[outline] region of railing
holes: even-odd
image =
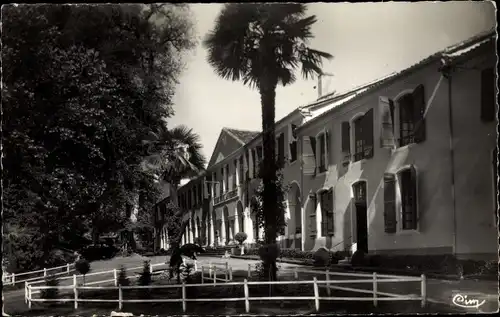
[[[126,286],[100,287],[78,286],[74,277],[74,284],[69,286],[40,286],[35,288],[39,290],[44,289],[72,289],[74,294],[74,298],[54,299],[45,299],[35,298],[31,297],[34,287],[29,286],[29,295],[28,304],[31,309],[31,302],[73,302],[76,310],[79,302],[117,302],[120,310],[123,308],[123,303],[167,303],[182,302],[182,308],[185,313],[187,309],[187,302],[211,302],[244,301],[246,314],[250,312],[250,302],[268,300],[272,301],[295,300],[313,300],[315,304],[315,310],[319,312],[320,304],[320,300],[341,301],[373,301],[375,307],[379,301],[419,300],[424,307],[426,301],[425,286],[425,277],[422,277],[422,285],[423,285],[421,297],[408,296],[388,297],[380,297],[377,295],[385,295],[377,290],[378,283],[389,282],[420,281],[420,278],[407,278],[377,279],[375,274],[373,280],[317,280],[316,276],[312,280],[296,281],[258,281],[250,282],[246,279],[242,282],[230,282],[223,284],[186,284],[138,286]],[[299,285],[302,284],[313,284],[313,289],[314,293],[310,296],[288,296],[250,297],[249,285]],[[222,298],[187,298],[186,293],[186,288],[193,287],[222,286],[243,286],[244,292],[244,297]],[[123,289],[164,289],[166,288],[175,289],[182,288],[181,298],[139,299],[123,299]],[[78,299],[78,291],[83,289],[118,290],[117,299]],[[319,296],[319,286],[336,289],[347,290],[357,292],[368,292],[374,295],[371,297],[341,297],[331,296],[330,291],[326,296]],[[369,283],[373,282],[373,291],[336,286],[332,286],[332,284],[345,284]]]
[[[227,283],[233,280],[232,269],[233,268],[228,266],[228,262],[210,262],[208,267],[204,266],[201,267],[201,283],[204,284],[204,281],[207,280],[211,282],[213,281],[213,285],[217,283],[217,281],[221,281],[225,283]],[[217,271],[221,271],[224,272],[224,278],[218,278],[217,275]],[[208,268],[208,276],[205,276],[205,269]],[[223,267],[218,266],[223,264]]]
[[[39,270],[33,271],[14,274],[8,274],[2,275],[2,281],[3,285],[14,285],[17,283],[27,282],[34,281],[42,279],[42,280],[48,275],[57,275],[55,276],[69,274],[74,271],[74,263],[68,263],[68,264],[56,267],[50,268],[46,268]],[[43,273],[43,276],[37,276],[28,278],[24,278],[19,279],[20,276],[23,276],[36,274],[40,274]],[[55,270],[65,270],[57,273],[50,273]]]
[[[236,188],[221,195],[217,197],[214,197],[214,205],[225,202],[233,198],[237,197],[238,189]]]
[[[113,282],[116,287],[118,284],[118,275],[119,271],[116,269],[111,270],[94,272],[83,275],[75,275],[66,277],[58,278],[59,281],[63,281],[73,279],[73,283],[77,282],[79,278],[80,279],[88,278],[88,277],[100,275],[111,274],[112,273],[113,278],[84,283],[84,287],[85,286],[109,283]],[[25,302],[29,304],[30,308],[29,299],[32,294],[36,294],[40,292],[40,287],[38,286],[33,287],[33,285],[43,283],[46,281],[44,280],[40,280],[29,283],[28,281],[25,281]],[[169,268],[168,264],[164,263],[159,263],[150,265],[150,271],[153,275],[154,271],[154,267],[166,266],[165,271]],[[125,271],[131,271],[136,270],[143,269],[143,265],[139,267],[127,268],[126,267]],[[194,262],[194,268],[196,272],[198,269],[198,264],[196,260],[194,261],[188,261],[190,262]],[[127,278],[137,278],[141,275],[135,274]],[[32,290],[35,289],[35,291]]]

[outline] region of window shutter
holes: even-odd
[[[329,130],[326,130],[325,133],[325,151],[326,155],[325,162],[326,168],[327,170],[329,165],[330,159],[330,154],[331,156],[330,147],[331,149],[330,142],[330,135]],[[333,160],[332,161],[333,163]]]
[[[369,158],[373,157],[374,153],[374,122],[373,109],[369,109],[365,114],[363,118],[362,125],[363,123],[363,134],[365,142],[365,153],[364,157]]]
[[[342,136],[342,141],[341,148],[343,153],[349,153],[350,155],[350,126],[349,122],[342,122],[341,127],[342,131],[341,132]]]
[[[416,170],[413,164],[410,168],[411,174],[411,182],[412,186],[411,188],[413,201],[412,204],[412,212],[413,228],[417,230],[418,216],[418,200],[419,200],[417,195],[418,193],[418,180]]]
[[[385,174],[384,177],[384,227],[386,233],[395,233],[396,231],[397,220],[396,219],[396,205],[395,184],[396,186],[395,176],[392,174]]]
[[[315,157],[315,142],[314,138],[311,138],[307,136],[304,136],[303,139],[302,160],[303,158],[303,174],[306,175],[314,175],[316,166]]]
[[[481,71],[481,121],[486,122],[494,121],[495,115],[495,91],[496,83],[495,74],[492,67]]]
[[[415,124],[414,139],[416,143],[420,143],[425,141],[426,135],[426,131],[425,120],[424,115],[426,106],[425,99],[425,93],[423,85],[418,85],[415,89],[413,93],[413,111],[414,111],[413,115],[415,120]]]
[[[328,191],[328,201],[329,199],[327,214],[327,231],[329,235],[333,235],[334,233],[334,193],[333,188]]]
[[[379,111],[381,124],[380,125],[380,144],[381,148],[394,148],[395,146],[394,128],[393,119],[393,101],[384,97],[379,97]]]

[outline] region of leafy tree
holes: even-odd
[[[75,267],[76,271],[83,275],[84,283],[85,285],[85,276],[90,270],[90,262],[85,259],[80,259],[75,262]]]
[[[155,176],[170,184],[170,194],[171,202],[167,207],[166,219],[164,225],[167,229],[171,246],[173,248],[179,247],[183,232],[189,222],[182,213],[183,211],[178,207],[177,191],[181,180],[185,178],[197,176],[205,167],[206,159],[201,152],[202,146],[199,135],[193,132],[193,130],[182,125],[169,130],[164,126],[160,126],[155,132],[151,131],[147,137],[143,139],[143,144],[147,146],[149,155],[145,157],[141,165],[142,169],[146,172]]]
[[[129,197],[137,197],[139,213],[149,210],[156,200],[157,193],[153,189],[156,179],[141,170],[140,165],[147,153],[141,142],[150,130],[165,124],[165,119],[172,115],[172,98],[177,79],[183,66],[182,53],[193,47],[191,26],[186,5],[84,5],[80,6],[60,5],[2,6],[2,80],[4,178],[4,221],[7,225],[4,246],[18,267],[25,270],[42,267],[53,261],[51,250],[77,229],[82,232],[91,230],[96,241],[100,233],[122,229],[127,223],[127,213],[136,202]],[[24,250],[21,258],[18,250]]]
[[[143,270],[140,275],[138,280],[138,284],[141,286],[147,286],[151,285],[152,281],[152,275],[150,269],[150,262],[148,261],[144,261]],[[140,293],[142,298],[146,298],[150,297],[151,293],[149,288],[145,288],[140,290]]]
[[[204,40],[204,44],[208,51],[208,61],[218,75],[223,78],[234,81],[241,81],[253,88],[257,88],[261,96],[262,123],[264,156],[263,175],[263,183],[264,189],[263,196],[264,220],[267,244],[275,244],[278,232],[276,225],[276,213],[278,209],[276,195],[276,172],[278,168],[275,158],[275,102],[276,88],[278,84],[285,86],[293,83],[296,79],[295,71],[299,66],[304,77],[308,78],[315,74],[322,74],[321,68],[322,58],[332,58],[330,54],[309,48],[306,42],[313,37],[311,27],[316,21],[316,16],[305,17],[306,9],[305,4],[276,4],[232,3],[224,6],[217,18],[215,27]],[[276,274],[271,274],[271,279],[276,280]]]

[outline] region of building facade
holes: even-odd
[[[283,172],[286,184],[290,185],[286,201],[286,230],[278,239],[282,247],[309,250],[324,248],[335,250],[359,249],[372,253],[427,254],[452,254],[466,258],[490,258],[497,254],[497,161],[496,140],[497,114],[495,69],[496,61],[494,32],[479,36],[435,54],[415,65],[385,78],[342,94],[322,97],[312,104],[297,109],[276,123],[277,156],[286,161]],[[257,167],[262,158],[262,142],[260,133],[223,128],[206,172],[179,189],[179,202],[191,219],[183,242],[194,242],[198,237],[203,245],[217,246],[229,244],[240,230],[248,234],[247,243],[254,243],[264,234],[257,226],[251,207],[259,183]]]

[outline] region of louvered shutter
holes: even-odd
[[[331,188],[328,192],[328,200],[327,219],[327,233],[330,235],[334,235],[334,192]]]
[[[370,109],[370,110],[366,112],[364,116],[362,121],[363,127],[363,137],[365,142],[364,151],[365,151],[364,158],[369,158],[373,157],[374,153],[374,122],[373,109]]]
[[[411,184],[412,182],[411,191],[411,196],[413,200],[412,203],[412,214],[413,228],[416,230],[418,226],[418,198],[417,193],[418,195],[418,180],[416,170],[414,166],[410,166],[411,176]]]
[[[379,97],[379,113],[381,122],[380,127],[380,146],[383,148],[394,148],[395,146],[394,128],[393,119],[393,110],[391,112],[391,108],[393,109],[393,101],[385,97]]]
[[[425,141],[426,135],[426,131],[425,120],[424,115],[426,107],[424,85],[420,85],[415,88],[413,95],[413,117],[415,120],[415,124],[414,139],[416,143],[419,143]]]
[[[341,127],[341,139],[342,163],[347,164],[350,160],[350,123],[348,122],[342,122]]]
[[[325,133],[325,144],[326,142],[325,149],[326,155],[325,162],[326,168],[327,170],[329,165],[331,153],[330,148],[331,150],[330,141],[330,135],[329,130],[326,130]],[[331,160],[332,162],[334,161],[332,160]]]
[[[397,228],[396,211],[396,196],[395,192],[396,188],[396,182],[394,174],[385,174],[384,177],[384,227],[386,233],[395,233]]]
[[[304,138],[303,136],[302,148],[303,170],[303,174],[306,175],[314,175],[316,166],[314,151],[315,146],[315,142],[313,143],[311,138],[307,136],[305,136]]]
[[[489,122],[494,120],[495,116],[495,91],[496,83],[495,74],[493,68],[489,68],[481,71],[481,120],[484,122]]]

